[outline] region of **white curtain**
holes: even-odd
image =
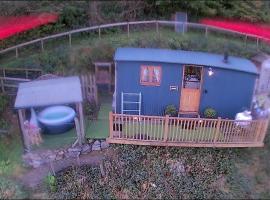
[[[142,81],[145,82],[149,81],[149,71],[147,67],[145,67],[143,68]]]
[[[153,82],[160,82],[160,69],[158,68],[154,68],[153,78]]]

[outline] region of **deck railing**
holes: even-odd
[[[145,145],[172,146],[203,147],[259,147],[263,146],[263,142],[267,131],[269,119],[264,119],[248,121],[231,120],[218,118],[219,119],[191,118],[183,118],[164,116],[145,116],[118,114],[110,113],[110,136],[107,141],[110,143],[132,144]]]

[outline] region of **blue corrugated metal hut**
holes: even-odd
[[[116,113],[138,114],[139,109],[141,115],[163,115],[167,105],[173,104],[179,111],[179,113],[195,113],[202,114],[206,108],[210,107],[215,109],[220,117],[227,118],[234,118],[235,114],[243,110],[243,108],[250,108],[252,99],[255,82],[258,74],[255,65],[247,59],[230,56],[226,58],[222,55],[200,52],[176,50],[141,48],[118,48],[115,53],[116,79],[115,97],[116,107]],[[136,94],[141,94],[141,105],[139,105],[139,101]],[[122,94],[128,94],[123,97]]]

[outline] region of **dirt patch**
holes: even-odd
[[[270,185],[270,181],[268,177],[268,176],[263,168],[263,165],[258,157],[255,157],[251,160],[253,161],[248,164],[244,163],[236,163],[236,166],[241,174],[246,177],[247,177],[248,180],[252,180],[254,183],[253,191],[250,192],[253,194],[260,193],[269,192]]]

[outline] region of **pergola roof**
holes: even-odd
[[[72,77],[68,77],[60,78],[45,80],[40,80],[29,82],[24,83],[20,83],[19,86],[15,103],[15,109],[45,106],[61,104],[75,103],[82,102],[83,98],[82,97],[81,85],[79,77],[76,76]]]

